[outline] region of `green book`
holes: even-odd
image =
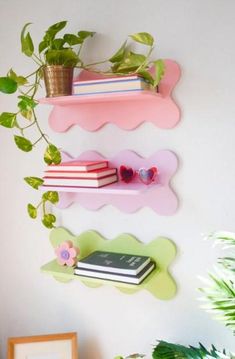
[[[76,267],[79,268],[115,273],[124,274],[135,275],[142,271],[150,262],[151,258],[147,256],[135,255],[120,253],[109,252],[103,251],[95,251],[83,259],[79,260]]]

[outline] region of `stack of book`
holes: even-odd
[[[94,80],[82,81],[78,81],[73,83],[73,95],[92,95],[97,94],[114,93],[125,92],[138,91],[151,90],[151,85],[144,79],[138,76],[126,76],[122,77],[117,77],[109,78]]]
[[[153,271],[155,267],[155,263],[147,256],[118,253],[102,251],[95,251],[88,256],[78,261],[74,271],[74,274],[85,277],[97,278],[102,279],[134,284],[139,284]]]
[[[104,160],[98,161],[84,161],[75,160],[61,163],[58,165],[49,165],[44,173],[43,181],[44,180],[43,186],[58,187],[89,187],[96,188],[105,186],[115,182],[117,182],[117,168],[108,168],[108,161]]]

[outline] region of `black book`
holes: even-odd
[[[78,261],[77,268],[82,269],[98,270],[99,271],[109,272],[128,275],[135,275],[142,271],[147,265],[150,262],[151,258],[147,256],[118,253],[103,251],[95,251],[86,257]]]
[[[147,265],[144,269],[137,274],[135,275],[128,275],[115,273],[111,272],[94,270],[82,268],[75,268],[74,273],[75,274],[84,277],[96,278],[126,283],[135,284],[139,284],[153,271],[155,267],[155,263],[151,261]]]

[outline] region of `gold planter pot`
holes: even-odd
[[[72,94],[73,69],[72,67],[66,67],[58,65],[43,66],[43,71],[44,79],[46,90],[47,97],[67,96]]]

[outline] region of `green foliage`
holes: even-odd
[[[31,36],[29,32],[28,31],[25,35],[27,27],[32,23],[28,23],[26,24],[25,24],[21,32],[21,50],[26,56],[30,57],[32,56],[34,51],[34,47],[33,42]]]
[[[138,359],[143,358],[146,356],[143,354],[136,353],[134,354],[128,355],[128,356],[124,358],[125,357],[119,356],[117,356],[113,359],[132,359],[130,358],[134,359]]]
[[[67,49],[50,49],[52,50],[46,52],[45,57],[46,61],[48,65],[61,65],[69,67],[75,67],[79,60],[79,59],[76,53],[70,49],[69,48]]]
[[[194,347],[192,346],[186,347],[182,345],[174,344],[163,341],[160,341],[153,350],[152,357],[154,359],[172,359],[176,358],[179,359],[209,359],[213,358],[228,359],[234,359],[234,354],[228,353],[224,350],[222,352],[218,350],[213,346],[210,350],[206,349],[203,345],[199,343],[199,347]]]
[[[163,60],[157,60],[151,61],[150,56],[154,48],[154,39],[151,34],[144,32],[129,35],[129,38],[134,41],[147,46],[148,50],[147,55],[134,52],[129,50],[130,45],[127,40],[126,40],[114,55],[110,57],[108,61],[111,62],[111,67],[107,72],[108,74],[113,73],[117,75],[138,75],[142,77],[154,87],[158,85],[160,81],[163,77],[165,72],[165,66]],[[149,71],[151,67],[154,67],[155,71],[154,77]]]
[[[13,79],[8,76],[4,77],[0,77],[0,92],[2,92],[6,94],[11,94],[16,92],[17,88],[17,82]]]
[[[156,87],[164,74],[164,62],[161,60],[150,61],[150,56],[154,48],[154,38],[149,33],[143,32],[131,34],[110,59],[87,65],[82,60],[80,54],[86,40],[94,36],[95,32],[85,30],[81,30],[74,33],[69,33],[61,34],[61,31],[65,29],[68,21],[60,21],[48,27],[38,45],[35,45],[29,30],[31,23],[26,23],[23,27],[20,34],[21,52],[25,55],[33,60],[37,67],[33,72],[25,76],[18,75],[11,67],[6,76],[0,77],[0,92],[7,94],[12,94],[18,91],[17,102],[18,112],[6,111],[0,114],[0,126],[18,131],[14,136],[15,143],[19,149],[25,152],[29,152],[36,146],[39,141],[43,140],[48,144],[43,157],[45,164],[59,164],[61,160],[60,152],[57,147],[48,140],[47,136],[43,133],[36,115],[36,109],[38,102],[36,99],[38,89],[41,85],[43,67],[47,65],[59,65],[73,67],[77,66],[86,70],[91,70],[109,75],[111,74],[120,75],[138,75],[142,77],[153,86]],[[55,221],[55,216],[47,213],[43,210],[43,217],[42,221],[45,226],[49,228],[53,228]],[[145,50],[148,49],[146,54],[130,51],[129,47],[134,44],[127,40],[144,45]],[[38,189],[42,180],[34,177],[26,177],[25,181],[34,188]],[[35,128],[38,134],[36,140],[32,141],[25,135],[28,128]],[[30,204],[26,207],[31,218],[36,218],[38,208]],[[53,204],[57,202],[56,196],[46,198],[47,194],[43,194],[41,204],[43,207],[46,201]],[[101,63],[108,63],[109,67],[107,71],[101,71],[93,67]],[[155,76],[152,76],[148,69],[155,66]],[[26,121],[24,125],[21,124]]]
[[[139,32],[141,33],[132,34],[134,35],[129,35],[133,40],[142,44],[149,46],[153,46],[154,42],[154,39],[151,34],[150,34],[146,32]]]
[[[51,202],[52,204],[56,204],[59,200],[59,196],[57,192],[55,191],[48,191],[44,193],[42,197],[43,199],[43,200]]]
[[[220,320],[229,328],[235,333],[235,274],[234,276],[235,268],[235,254],[232,256],[219,258],[217,267],[214,273],[209,273],[209,279],[205,280],[207,286],[203,288],[199,288],[204,295],[203,299],[206,304],[202,307],[214,315],[216,319]],[[207,238],[213,239],[217,243],[219,242],[224,244],[226,248],[230,248],[233,252],[235,249],[235,234],[228,232],[217,232],[212,234]]]
[[[16,123],[16,113],[3,112],[0,116],[0,125],[5,127],[7,128],[11,128],[15,127]]]
[[[43,193],[41,200],[37,206],[35,206],[30,203],[27,206],[27,211],[30,217],[33,219],[37,218],[38,214],[38,211],[41,206],[42,210],[42,223],[45,227],[49,229],[53,228],[56,221],[56,217],[51,213],[48,213],[46,209],[46,205],[48,202],[52,204],[54,204],[58,203],[59,199],[59,197],[58,192],[54,191],[48,191]],[[41,178],[35,177],[25,177],[24,179],[28,185],[29,184],[32,188],[38,190],[41,185],[43,184],[43,180]]]
[[[32,150],[33,146],[33,145],[30,140],[26,139],[27,138],[20,136],[16,136],[15,134],[14,139],[16,144],[19,149],[25,152],[30,152]]]
[[[18,76],[12,69],[10,69],[7,75],[8,77],[9,78],[15,81],[17,85],[17,86],[21,86],[27,84],[28,82],[26,78],[22,76]]]
[[[49,229],[56,227],[54,225],[54,224],[56,221],[56,217],[52,214],[45,214],[43,217],[42,222],[45,227]]]
[[[55,145],[51,144],[49,144],[46,149],[45,153],[44,154],[44,160],[48,165],[53,164],[59,164],[61,161],[61,155],[58,149]]]
[[[27,209],[29,216],[33,219],[37,218],[37,208],[33,206],[33,205],[29,203],[27,206]]]
[[[39,189],[39,187],[43,184],[43,180],[41,178],[35,177],[25,177],[24,179],[26,183],[30,185],[31,187],[35,189]]]

